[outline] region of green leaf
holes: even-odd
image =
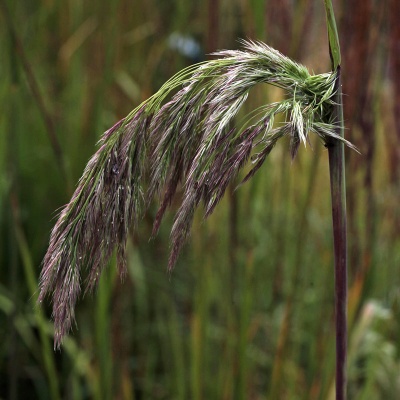
[[[325,6],[327,22],[328,34],[330,52],[332,63],[333,70],[336,70],[341,63],[341,58],[339,41],[336,23],[335,19],[334,12],[331,0],[325,0]]]

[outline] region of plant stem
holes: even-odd
[[[335,272],[335,305],[336,339],[336,400],[346,400],[346,369],[347,347],[347,228],[346,205],[345,168],[344,145],[338,140],[330,140],[327,144],[329,155],[329,162],[331,189],[333,230],[334,242]],[[324,0],[326,14],[330,56],[332,65],[332,70],[336,72],[336,79],[335,83],[336,95],[336,105],[333,107],[332,114],[333,121],[337,124],[337,133],[344,138],[343,111],[341,87],[341,70],[340,66],[341,60],[339,41],[335,18],[331,0]]]
[[[332,205],[333,234],[334,240],[335,272],[335,304],[336,326],[336,400],[346,400],[346,369],[347,347],[347,230],[346,203],[344,147],[342,143],[336,140],[328,144]],[[340,84],[340,67],[338,65],[336,82],[337,90],[337,103],[333,111],[337,121],[339,121],[338,131],[343,135],[343,114]]]

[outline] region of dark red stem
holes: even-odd
[[[336,327],[336,400],[346,400],[346,382],[347,334],[347,229],[346,206],[344,144],[337,140],[333,140],[327,145],[329,152],[329,161],[331,188],[333,229],[334,245],[335,271],[335,305]],[[333,112],[334,119],[338,125],[338,133],[343,136],[343,117],[340,75],[340,65],[337,69],[336,87],[337,99]]]

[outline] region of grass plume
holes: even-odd
[[[165,83],[156,93],[107,131],[100,140],[98,150],[89,161],[70,202],[64,207],[52,231],[40,278],[40,302],[48,294],[52,295],[55,330],[55,346],[59,347],[63,337],[69,330],[74,319],[74,308],[81,291],[82,276],[85,276],[85,291],[91,291],[97,286],[102,270],[116,249],[120,276],[126,274],[125,245],[131,225],[137,223],[154,197],[161,201],[154,223],[153,235],[157,233],[164,214],[181,184],[184,192],[171,232],[171,248],[169,268],[173,268],[182,247],[189,235],[195,210],[202,202],[206,217],[212,213],[228,186],[250,159],[253,165],[243,181],[250,179],[257,171],[280,138],[287,135],[290,139],[290,155],[294,158],[301,143],[306,145],[310,132],[318,135],[325,144],[335,139],[355,148],[337,133],[337,121],[332,118],[335,92],[335,73],[311,75],[306,68],[261,42],[244,41],[242,50],[228,50],[215,53],[219,58],[194,65],[182,70]],[[246,116],[238,129],[233,122],[253,86],[262,83],[278,86],[285,92],[285,100],[263,106]],[[284,115],[284,122],[278,125],[273,122],[278,114]],[[149,177],[149,185],[144,185],[144,177]]]

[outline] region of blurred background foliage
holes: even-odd
[[[238,47],[237,38],[261,39],[318,72],[330,70],[323,0],[196,0],[96,1],[64,0],[0,1],[0,329],[0,399],[334,399],[334,325],[333,260],[327,152],[319,142],[301,152],[292,164],[287,143],[280,143],[253,180],[236,191],[232,187],[216,211],[205,223],[200,212],[196,217],[191,238],[171,275],[166,272],[172,213],[166,219],[157,238],[149,242],[155,203],[129,242],[129,276],[122,284],[116,275],[114,261],[105,272],[96,295],[79,300],[77,311],[77,325],[60,352],[53,352],[49,303],[40,309],[35,303],[40,266],[57,210],[68,201],[100,134],[158,89],[163,82],[184,66],[205,59],[212,50]],[[400,147],[400,1],[340,0],[335,2],[341,38],[346,135],[363,153],[347,152],[347,176],[349,231],[349,399],[397,399],[400,391],[400,210],[399,205]],[[275,88],[259,87],[248,98],[247,110],[282,95]]]

